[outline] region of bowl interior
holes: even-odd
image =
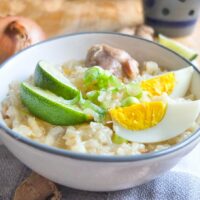
[[[67,61],[74,59],[76,60],[85,58],[88,48],[95,44],[103,43],[108,44],[114,47],[124,49],[136,59],[140,62],[147,61],[153,61],[157,62],[160,66],[164,67],[169,70],[174,70],[185,67],[189,66],[191,64],[189,62],[176,54],[152,42],[141,39],[136,38],[119,34],[103,33],[86,33],[82,34],[76,34],[64,36],[49,40],[33,46],[15,55],[2,65],[0,72],[1,87],[0,94],[0,102],[4,99],[8,91],[9,84],[13,81],[22,81],[28,78],[34,71],[36,64],[39,60],[46,60],[55,64],[62,64]],[[192,83],[192,91],[200,100],[200,92],[199,88],[200,82],[200,77],[198,73],[199,72],[195,72]],[[1,119],[0,123],[4,123]]]

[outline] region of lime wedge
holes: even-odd
[[[88,114],[83,113],[83,111],[70,103],[74,101],[70,101],[65,100],[62,98],[57,96],[51,92],[46,90],[41,89],[30,84],[25,82],[21,84],[20,90],[20,94],[22,101],[24,104],[32,114],[52,124],[57,125],[69,125],[80,124],[87,121],[91,120],[91,116],[87,115]]]
[[[55,67],[48,63],[44,61],[39,61],[37,65],[35,70],[34,77],[35,85],[41,88],[49,90],[54,93],[66,99],[71,99],[75,97],[79,92],[77,88],[58,70]]]
[[[187,59],[191,61],[195,59],[198,55],[194,50],[187,47],[167,37],[162,35],[163,34],[159,34],[158,37],[158,42],[162,45],[174,51]]]

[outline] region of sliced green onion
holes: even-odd
[[[91,109],[97,113],[99,114],[100,118],[104,117],[104,116],[106,112],[104,109],[99,106],[98,106],[90,101],[88,100],[86,100],[82,99],[81,104],[82,109],[87,109],[87,108]]]
[[[143,92],[141,87],[140,87],[139,83],[130,83],[125,86],[126,88],[127,94],[131,96],[136,96],[134,97],[140,98],[142,96],[142,92]]]
[[[128,97],[123,100],[122,101],[121,105],[124,106],[131,106],[129,105],[140,103],[140,101],[135,97]]]
[[[125,139],[124,139],[116,134],[115,132],[112,137],[112,142],[116,144],[128,143],[126,142],[129,142]]]
[[[79,91],[77,95],[72,99],[68,100],[63,100],[63,103],[67,104],[72,105],[76,104],[80,102],[82,98],[82,95],[80,91]]]
[[[113,87],[119,87],[123,84],[122,83],[116,76],[112,75],[109,71],[105,70],[100,67],[96,66],[90,68],[85,72],[84,77],[84,84],[86,88],[86,89],[91,90],[98,90],[105,89]]]
[[[87,98],[94,103],[98,104],[98,96],[100,95],[100,91],[94,90],[93,91],[87,92],[86,95]]]

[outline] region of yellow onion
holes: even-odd
[[[0,20],[0,64],[4,61],[9,57],[15,53],[31,45],[41,41],[45,39],[46,38],[45,34],[41,28],[37,23],[30,19],[24,17],[18,16],[8,16],[6,17],[1,17]]]

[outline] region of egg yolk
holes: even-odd
[[[109,112],[113,120],[117,122],[122,126],[127,129],[132,130],[143,130],[154,126],[158,124],[163,118],[166,112],[166,103],[158,101],[156,102],[145,102],[138,104],[134,104],[130,106],[126,107],[120,107],[112,109]]]
[[[151,95],[155,96],[159,96],[163,93],[171,94],[175,86],[176,81],[175,76],[176,75],[172,72],[162,75],[146,80],[142,81],[141,84],[142,89],[148,91]]]

